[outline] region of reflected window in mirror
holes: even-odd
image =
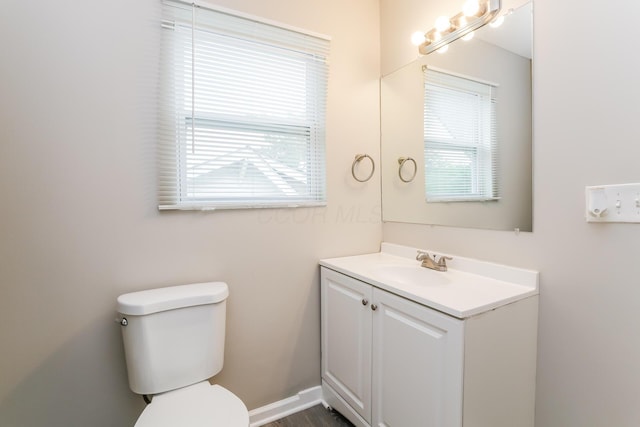
[[[499,199],[497,164],[496,95],[497,85],[476,79],[424,66],[424,141],[425,189],[427,202],[490,201]]]

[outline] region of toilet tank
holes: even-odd
[[[160,288],[130,293],[119,296],[117,300],[117,310],[120,314],[121,328],[130,388],[137,394],[156,394],[194,384],[212,377],[222,369],[225,337],[226,299],[228,295],[228,285],[222,282],[211,282]]]

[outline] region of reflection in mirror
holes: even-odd
[[[445,54],[433,53],[422,57],[381,79],[382,155],[382,196],[384,221],[416,223],[503,230],[532,231],[532,106],[531,76],[532,3],[525,0],[503,0],[503,9],[507,14],[502,25],[496,28],[486,26],[476,31],[475,37],[470,41],[455,40]],[[469,124],[470,119],[445,117],[441,107],[435,114],[432,95],[425,94],[425,71],[431,69],[458,78],[451,84],[467,88],[482,83],[489,87],[488,91],[495,97],[495,151],[485,163],[495,166],[495,180],[485,185],[496,185],[486,195],[461,197],[427,197],[427,188],[434,188],[434,176],[442,182],[449,172],[457,182],[465,181],[465,190],[469,194],[482,186],[480,182],[487,173],[477,173],[483,148],[483,142],[475,143],[457,137],[470,131],[453,129],[453,123]],[[400,179],[398,159],[411,157],[417,162],[417,175],[410,182]],[[456,149],[441,149],[444,142],[454,142]],[[453,111],[470,110],[470,106],[454,105]],[[435,167],[445,168],[445,173],[439,175],[433,171]],[[434,138],[439,156],[433,157]],[[485,139],[484,146],[489,147],[492,141]],[[492,132],[488,126],[483,133]],[[449,182],[456,189],[456,182]],[[472,124],[468,129],[478,128]]]

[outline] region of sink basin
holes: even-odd
[[[451,282],[447,272],[440,272],[422,267],[418,264],[414,266],[400,265],[382,265],[374,267],[374,271],[379,280],[399,283],[409,285],[442,286]]]

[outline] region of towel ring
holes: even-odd
[[[398,165],[399,163],[398,173],[400,180],[406,183],[412,182],[414,179],[417,173],[417,164],[415,160],[413,158],[409,157],[402,157],[398,158]],[[402,171],[405,164],[408,161],[413,163],[414,169],[413,173],[410,178],[406,179],[403,176]]]
[[[354,179],[359,182],[365,182],[369,180],[370,180],[374,173],[375,169],[375,165],[374,161],[370,155],[366,154],[357,154],[352,165],[351,171]],[[359,179],[356,175],[355,171],[356,165],[360,163],[364,158],[368,158],[370,160],[372,168],[370,173],[367,177],[363,179]]]

